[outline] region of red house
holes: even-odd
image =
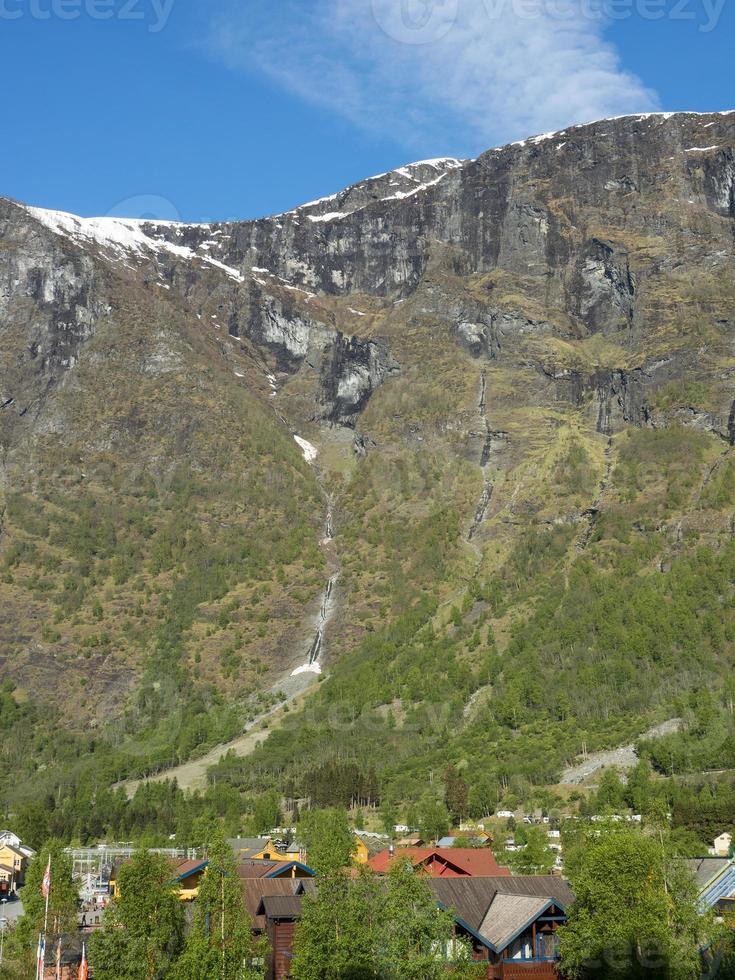
[[[499,866],[490,848],[452,848],[388,848],[371,858],[368,863],[370,868],[378,874],[386,874],[395,860],[410,861],[413,867],[421,870],[430,878],[464,877],[510,876],[510,869]]]

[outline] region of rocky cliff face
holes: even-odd
[[[417,529],[440,504],[451,504],[460,521],[448,575],[460,574],[465,562],[500,562],[524,524],[584,522],[614,466],[613,438],[631,426],[659,429],[680,425],[708,433],[724,449],[735,442],[732,344],[735,325],[735,114],[655,115],[607,120],[489,151],[473,161],[439,160],[407,166],[293,211],[253,222],[191,226],[107,219],[85,220],[0,201],[0,450],[5,491],[21,487],[52,494],[69,464],[59,446],[73,447],[75,462],[104,480],[105,467],[167,480],[178,457],[204,472],[211,463],[204,445],[214,432],[236,445],[240,436],[233,397],[288,436],[289,455],[260,444],[249,468],[267,455],[275,465],[301,466],[315,502],[321,501],[315,479],[339,498],[336,547],[347,568],[337,640],[346,647],[390,605],[376,600],[392,561],[410,569],[408,542],[387,555],[365,529],[386,519]],[[590,461],[590,484],[575,493],[548,493],[550,476],[570,438],[584,445]],[[91,635],[93,624],[80,613],[59,640],[42,636],[44,610],[13,641],[14,656],[35,642],[40,659]],[[316,468],[303,468],[289,435],[304,434],[320,451]],[[0,543],[0,552],[27,540],[25,528],[15,523]],[[61,570],[48,588],[62,588],[66,555],[55,554]],[[314,534],[322,524],[321,504],[312,502]],[[14,609],[27,601],[14,580]],[[220,397],[230,407],[218,423]],[[248,650],[264,645],[253,634]]]

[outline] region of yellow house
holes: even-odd
[[[173,882],[179,886],[179,896],[182,901],[192,901],[198,897],[199,888],[202,878],[206,871],[208,864],[208,860],[191,860],[180,864],[177,868],[177,876]]]
[[[370,853],[364,840],[359,835],[355,835],[355,842],[352,856],[355,863],[359,865],[366,865],[370,857]]]
[[[14,882],[15,885],[22,885],[24,880],[25,871],[27,867],[27,857],[22,850],[8,843],[2,843],[0,846],[0,864],[13,872]]]
[[[172,888],[176,886],[178,895],[182,901],[192,901],[197,898],[201,879],[208,865],[208,861],[195,859],[183,861],[176,865],[172,864],[172,871],[174,876],[171,881]],[[113,898],[119,898],[121,893],[118,874],[120,866],[116,866],[113,870],[110,877],[110,892]]]
[[[15,873],[12,867],[0,864],[0,898],[4,898],[15,891]]]

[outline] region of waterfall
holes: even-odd
[[[326,583],[318,616],[315,634],[310,646],[306,663],[292,671],[292,676],[309,672],[318,674],[322,672],[319,661],[323,643],[325,629],[332,612],[332,600],[334,587],[338,576],[334,573]],[[325,536],[322,543],[326,544],[332,541],[334,536],[334,527],[331,500],[325,518]]]

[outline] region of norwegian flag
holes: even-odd
[[[82,959],[78,976],[78,980],[88,980],[89,974],[89,969],[87,960],[86,955],[86,948],[84,943],[82,949]]]
[[[44,898],[48,898],[50,893],[51,885],[51,858],[49,855],[48,864],[43,878],[41,891]]]

